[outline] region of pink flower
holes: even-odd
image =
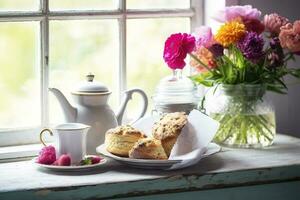
[[[195,52],[193,52],[194,55],[205,64],[208,68],[213,69],[217,67],[215,62],[213,53],[203,46],[197,48]],[[200,63],[194,59],[191,59],[190,61],[190,65],[196,69],[196,71],[201,72],[205,72],[208,70],[203,66]]]
[[[261,13],[258,9],[254,8],[253,9],[251,5],[247,5],[243,6],[235,6],[225,7],[224,10],[219,11],[214,18],[215,19],[218,21],[223,23],[226,22],[230,21],[235,20],[238,18],[239,18],[244,21],[245,20],[253,19],[257,19],[258,20],[261,14]]]
[[[213,44],[215,43],[213,38],[212,29],[210,27],[206,26],[201,26],[195,30],[196,44],[196,48],[203,46],[207,48],[208,48]]]
[[[300,32],[300,20],[298,20],[294,22],[293,26],[293,30],[294,32],[299,34]]]
[[[266,30],[273,34],[278,35],[280,32],[280,28],[288,23],[288,19],[279,15],[275,13],[271,13],[273,14],[265,15],[264,18],[263,23],[264,23]]]
[[[56,154],[55,149],[54,147],[50,145],[50,146],[43,147],[39,153],[39,155],[37,159],[37,162],[41,164],[45,164],[50,165],[55,162],[56,158]]]
[[[283,48],[286,48],[292,52],[297,53],[300,51],[300,20],[298,20],[294,22],[294,24],[289,23],[284,26],[281,27],[281,30],[279,36],[280,43]]]
[[[166,40],[164,48],[164,52],[163,57],[165,61],[171,69],[183,69],[186,64],[184,60],[186,58],[187,54],[192,52],[195,47],[195,37],[189,34],[185,33],[175,33],[177,34],[173,34]]]

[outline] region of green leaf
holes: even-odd
[[[196,75],[190,76],[189,78],[194,82],[198,84],[201,84],[208,87],[212,87],[214,83],[215,82],[211,79],[209,78],[211,78],[211,74],[208,72],[206,73],[200,73]]]
[[[236,79],[235,66],[234,64],[228,56],[224,55],[223,57],[222,55],[222,66],[221,64],[218,68],[221,73],[221,74],[223,78],[224,83],[231,84],[233,84],[237,78]]]
[[[244,55],[242,53],[237,47],[233,46],[233,50],[235,58],[236,63],[235,64],[237,67],[238,68],[242,69],[243,68],[247,67],[247,64],[246,64]]]
[[[92,163],[92,158],[88,157],[86,158],[84,158],[84,159],[80,161],[80,165],[91,165]]]
[[[282,90],[286,88],[284,88],[280,85],[271,84],[267,84],[267,90],[270,91],[281,94],[287,94],[287,92],[285,91]]]
[[[288,69],[288,73],[293,76],[297,78],[300,78],[300,69],[299,69],[291,68],[293,69]]]
[[[288,89],[284,82],[279,78],[275,77],[273,78],[286,89]]]

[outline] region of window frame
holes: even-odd
[[[35,21],[39,22],[39,35],[38,39],[39,43],[39,51],[40,89],[41,113],[41,127],[18,129],[14,129],[7,131],[0,131],[0,146],[7,146],[38,143],[38,133],[41,128],[49,126],[49,95],[48,91],[49,83],[49,22],[52,20],[77,20],[100,19],[118,19],[119,37],[119,66],[117,71],[116,78],[118,81],[118,90],[119,102],[123,92],[127,89],[126,64],[126,35],[126,23],[127,19],[167,18],[179,17],[190,18],[190,24],[191,30],[198,26],[204,24],[204,6],[205,0],[190,0],[190,8],[180,9],[127,9],[126,6],[126,0],[119,0],[117,9],[113,10],[49,10],[49,0],[39,0],[40,5],[38,10],[34,11],[0,11],[0,23],[5,22],[18,22]]]

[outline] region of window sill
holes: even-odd
[[[258,196],[264,196],[273,197],[277,195],[282,195],[276,199],[299,199],[300,195],[298,191],[300,182],[300,164],[299,155],[300,139],[282,135],[277,135],[274,146],[264,149],[226,149],[222,152],[206,158],[194,166],[185,169],[170,171],[146,170],[131,168],[109,159],[107,163],[96,170],[91,171],[73,172],[54,172],[38,168],[30,161],[13,162],[0,164],[0,199],[47,199],[51,200],[66,199],[98,199],[103,198],[107,199],[137,196],[152,195],[159,193],[164,193],[168,195],[172,193],[196,191],[203,194],[209,191],[214,191],[213,194],[217,194],[222,191],[216,189],[235,188],[241,189],[244,186],[281,184],[279,186],[286,186],[283,190],[271,188],[267,190],[262,190]],[[232,195],[226,193],[230,195],[222,199],[232,199]],[[288,198],[287,194],[294,194],[293,198]],[[247,190],[242,194],[248,194],[252,190]],[[204,199],[211,199],[216,196],[210,196]],[[165,199],[172,199],[167,195]],[[214,198],[220,200],[221,196]],[[264,193],[269,191],[268,196]]]
[[[22,145],[14,146],[0,147],[0,163],[7,162],[12,162],[16,161],[27,160],[37,155],[42,146],[41,144],[31,144],[27,145]]]

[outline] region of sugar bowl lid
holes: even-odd
[[[152,97],[152,100],[153,98],[155,104],[180,104],[195,103],[195,104],[199,101],[199,97],[197,95],[197,89],[193,82],[188,78],[180,75],[181,76],[168,76],[160,80],[159,84],[157,85],[155,93]]]
[[[110,93],[108,87],[101,82],[95,81],[94,82],[95,75],[94,75],[90,73],[87,75],[86,76],[86,81],[83,81],[80,83],[78,85],[72,93],[73,94],[81,95],[96,94],[103,94]]]

